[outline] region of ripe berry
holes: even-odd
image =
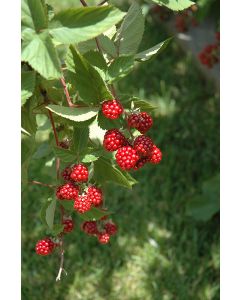
[[[56,193],[56,197],[60,200],[66,199],[67,200],[74,200],[78,195],[79,191],[79,187],[75,185],[72,183],[69,183],[62,185],[58,187]]]
[[[125,170],[129,170],[134,167],[139,158],[139,157],[137,154],[135,149],[134,149],[130,146],[125,146],[117,150],[116,157],[115,155],[117,163],[121,169]]]
[[[98,206],[102,204],[102,200],[103,196],[102,194],[102,190],[94,186],[90,186],[89,188],[88,186],[87,194],[88,198],[90,201],[94,206]]]
[[[112,129],[110,130],[109,130],[105,133],[103,143],[104,148],[108,151],[115,151],[121,147],[125,146],[128,142],[127,140],[121,132],[117,129]]]
[[[78,182],[84,182],[88,181],[88,170],[86,166],[82,164],[77,164],[73,166],[72,171],[70,175],[70,177],[73,181]]]
[[[53,252],[54,246],[55,246],[53,241],[49,238],[44,238],[46,239],[43,239],[37,242],[36,247],[35,245],[35,250],[38,255],[46,256],[47,255],[51,254]]]
[[[105,229],[107,234],[112,235],[116,234],[117,232],[117,228],[116,224],[112,223],[107,223],[104,225],[104,229]]]
[[[157,164],[160,163],[161,159],[162,161],[162,153],[160,149],[154,145],[153,148],[153,149],[150,156],[149,157],[149,162],[153,164]]]
[[[74,209],[80,213],[85,213],[87,211],[91,209],[91,203],[87,195],[79,195],[81,196],[77,196],[79,197],[75,199],[74,204]]]
[[[147,113],[145,112],[140,112],[142,113],[137,113],[131,114],[128,118],[128,125],[136,129],[143,134],[149,130],[152,127],[153,123],[152,117]]]
[[[137,170],[143,167],[149,160],[149,158],[147,157],[143,157],[139,159],[134,167],[134,170]]]
[[[66,233],[68,233],[72,231],[74,227],[74,224],[72,219],[66,219],[63,221],[64,229],[63,231]]]
[[[72,171],[73,170],[69,167],[68,167],[64,169],[61,174],[62,178],[66,181],[70,181],[71,180],[70,175]]]
[[[117,100],[107,100],[102,103],[102,111],[106,118],[113,119],[117,119],[123,112],[123,107],[119,101]]]
[[[138,155],[142,156],[146,156],[150,153],[152,149],[154,144],[150,137],[149,137],[142,135],[136,138],[134,142],[134,148],[136,151]]]
[[[104,232],[100,233],[98,235],[98,241],[102,244],[106,244],[108,243],[110,239],[110,235],[108,233]]]
[[[82,225],[81,227],[84,232],[90,235],[98,234],[98,230],[96,221],[85,221]]]

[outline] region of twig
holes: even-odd
[[[57,146],[59,146],[59,142],[57,134],[56,129],[53,118],[52,113],[49,109],[48,112],[50,120],[53,130],[56,143]]]
[[[30,181],[27,183],[32,184],[45,186],[51,188],[55,188],[55,186],[54,185],[46,184],[41,182],[35,181]]]
[[[68,91],[68,90],[64,77],[61,77],[60,81],[63,87],[66,97],[66,99],[70,108],[71,106],[72,108],[73,104],[71,100],[70,95]]]
[[[64,253],[63,244],[63,240],[61,240],[60,243],[60,250],[61,248],[60,252],[61,250],[60,257],[60,265],[58,274],[56,278],[56,281],[60,281],[61,279],[61,275],[64,270],[66,276],[67,274],[67,273],[65,269],[63,268],[64,262]]]
[[[100,6],[106,3],[108,0],[105,0],[101,2],[97,5]]]
[[[80,0],[80,2],[81,2],[83,6],[88,6],[86,2],[84,1],[86,0]]]

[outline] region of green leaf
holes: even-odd
[[[64,226],[63,224],[54,224],[52,228],[49,233],[50,234],[54,236],[56,236],[63,232]]]
[[[189,0],[151,0],[154,2],[160,5],[161,5],[165,6],[172,10],[177,11],[183,10],[191,6],[196,3]]]
[[[80,216],[83,220],[87,221],[91,221],[91,220],[95,221],[101,219],[102,217],[107,216],[113,213],[108,211],[107,211],[93,207],[91,209],[83,214],[80,214]]]
[[[73,46],[71,46],[66,58],[66,63],[69,71],[68,75],[71,81],[77,90],[80,96],[84,102],[88,103],[97,104],[106,99],[114,99],[107,87],[104,81],[98,72],[84,57],[79,54]]]
[[[61,117],[75,122],[83,122],[88,120],[96,116],[98,111],[98,109],[96,108],[85,107],[79,108],[65,107],[57,105],[48,105],[46,108]]]
[[[74,128],[73,137],[73,150],[79,158],[80,153],[81,154],[86,149],[89,137],[89,128],[87,127],[83,128]]]
[[[91,65],[96,67],[102,70],[107,70],[108,67],[106,62],[102,54],[98,51],[95,51],[91,50],[87,52],[82,56],[91,64]]]
[[[91,7],[71,8],[60,12],[51,20],[50,25],[50,32],[55,39],[60,42],[66,44],[75,44],[81,42],[86,41],[95,37],[103,33],[117,23],[124,17],[125,13],[116,8],[109,5],[107,6]]]
[[[114,166],[107,160],[103,158],[99,158],[95,163],[94,161],[94,177],[96,181],[100,183],[104,183],[110,181],[111,181],[121,186],[131,189],[133,184],[137,183],[137,181],[128,174],[128,176],[127,177],[126,172],[121,171],[121,170]]]
[[[173,38],[169,38],[164,41],[150,48],[135,55],[135,60],[142,62],[148,61],[149,60],[156,56],[158,54],[162,52],[167,46],[171,40]]]
[[[31,97],[21,108],[21,127],[27,132],[32,135],[33,134],[35,134],[37,128],[36,121],[36,117],[33,113],[33,109],[35,104],[35,101],[34,97]]]
[[[28,72],[22,72],[21,75],[21,104],[23,105],[25,104],[27,99],[29,99],[32,95],[35,87],[35,83],[36,75],[34,71],[30,71]]]
[[[127,75],[127,74],[133,70],[134,64],[134,57],[132,56],[122,56],[117,58],[111,63],[111,64],[108,69],[107,76],[109,83],[112,83],[117,81],[121,79]]]
[[[33,136],[26,135],[22,135],[21,144],[21,179],[23,183],[28,183],[28,172],[29,164],[31,160],[32,155],[35,149],[35,140]]]
[[[117,44],[118,54],[121,55],[132,55],[136,53],[141,42],[144,30],[144,19],[140,6],[136,3],[134,2],[129,9],[126,16],[125,17],[120,28],[117,33],[116,46]]]
[[[84,156],[80,156],[80,160],[84,163],[88,163],[93,162],[97,160],[98,160],[99,156],[98,156],[94,154],[85,154]]]
[[[55,214],[56,206],[56,199],[49,198],[43,205],[41,209],[41,218],[44,224],[51,230],[53,229],[54,218]]]
[[[59,59],[56,51],[54,47],[51,39],[47,31],[37,34],[33,32],[29,33],[27,37],[25,37],[25,42],[23,43],[22,56],[22,61],[28,62],[31,66],[34,69],[38,72],[45,78],[50,80],[51,79],[57,79],[61,77],[61,72]]]
[[[213,215],[217,213],[219,211],[220,207],[219,199],[220,197],[219,177],[219,173],[218,175],[203,183],[202,188],[202,193],[194,197],[188,202],[186,211],[187,215],[188,215],[194,218],[195,220],[200,221],[207,221],[211,219]]]
[[[125,108],[131,109],[132,103],[133,101],[134,105],[134,108],[138,108],[142,111],[151,112],[159,107],[154,106],[149,102],[145,100],[142,100],[136,97],[126,96],[125,100],[123,95],[123,98],[119,97],[121,98],[121,102]]]
[[[117,128],[121,127],[121,123],[120,119],[113,120],[111,119],[106,118],[103,114],[101,110],[100,110],[98,114],[97,123],[98,121],[98,126],[103,129],[105,130],[114,129],[112,128]]]
[[[74,201],[68,200],[61,200],[60,204],[65,208],[63,209],[65,209],[70,212],[73,212],[74,210]]]
[[[101,48],[105,52],[109,55],[114,58],[117,57],[117,51],[116,47],[114,43],[108,36],[102,35],[98,37],[98,38]]]
[[[77,157],[75,153],[74,153],[69,150],[64,149],[56,147],[54,147],[54,152],[56,156],[57,157],[61,160],[65,162],[73,162]]]
[[[22,0],[21,6],[22,12],[21,10],[22,27],[29,27],[36,30],[37,31],[47,28],[47,16],[45,13],[43,5],[41,1],[37,0]]]
[[[34,159],[38,159],[48,156],[51,152],[52,151],[51,147],[50,147],[48,142],[47,142],[40,144],[40,145],[37,149],[37,150],[34,154],[32,158]]]

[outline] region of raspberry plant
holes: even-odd
[[[79,8],[71,8],[55,13],[53,8],[43,0],[22,0],[22,155],[22,176],[23,188],[27,188],[29,183],[49,187],[51,197],[42,202],[41,217],[46,229],[46,237],[36,243],[35,249],[37,254],[46,256],[59,251],[60,257],[60,266],[56,280],[60,280],[64,267],[64,254],[67,248],[64,241],[65,235],[80,229],[75,228],[73,219],[78,216],[84,220],[80,230],[88,235],[96,237],[100,244],[107,244],[117,232],[117,226],[112,220],[111,204],[105,200],[103,187],[107,181],[130,189],[137,183],[129,172],[133,172],[149,163],[158,164],[162,158],[162,152],[146,134],[154,124],[150,114],[154,107],[146,101],[130,95],[121,95],[116,92],[115,84],[133,70],[136,62],[143,63],[153,57],[164,49],[170,41],[170,38],[142,52],[138,52],[144,29],[144,17],[140,7],[135,1],[130,7],[128,11],[124,12],[105,1],[93,6],[83,0],[80,0]],[[39,182],[37,178],[29,179],[28,168],[33,158],[46,160],[46,153],[52,156],[51,162],[55,167],[55,175],[50,183]],[[193,3],[188,0],[170,0],[166,5],[169,9],[180,10],[189,7]],[[36,138],[43,128],[51,128],[47,144],[36,144]],[[164,5],[165,1],[153,0],[157,4]],[[46,121],[41,125],[41,119]]]

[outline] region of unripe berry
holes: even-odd
[[[73,166],[72,171],[70,175],[70,177],[73,181],[78,182],[84,182],[88,181],[88,170],[86,166],[82,164],[77,164]]]
[[[102,105],[102,111],[105,117],[111,119],[115,119],[119,118],[119,117],[123,112],[124,111],[123,107],[119,101],[114,99],[115,100],[108,100],[103,102]]]
[[[157,164],[160,163],[161,159],[162,161],[162,153],[160,149],[154,145],[150,156],[149,157],[149,162],[153,164]]]
[[[128,142],[127,140],[121,132],[117,129],[113,129],[109,130],[105,133],[103,143],[103,147],[108,151],[115,151],[121,147],[122,147],[128,144]]]
[[[72,231],[74,227],[74,224],[72,219],[66,219],[63,221],[64,229],[63,231],[66,233],[68,233]]]
[[[135,149],[134,149],[130,146],[126,146],[117,150],[116,156],[116,161],[120,168],[124,170],[129,170],[134,167],[139,158],[139,157],[137,154]]]
[[[96,221],[85,221],[81,226],[81,228],[85,233],[89,235],[93,235],[98,234],[98,230]]]
[[[108,233],[104,232],[100,233],[98,235],[98,241],[102,244],[106,244],[108,243],[110,239],[110,235]]]
[[[36,243],[35,250],[38,255],[46,256],[52,253],[54,248],[54,243],[50,238],[47,238],[40,240]]]
[[[62,178],[66,181],[70,181],[71,179],[70,174],[71,176],[72,169],[70,167],[66,167],[62,172],[61,174]]]
[[[128,121],[128,125],[133,128],[137,129],[140,133],[144,134],[146,132],[152,127],[153,123],[152,117],[147,113],[146,112],[143,112],[139,113],[134,113],[129,116],[127,120]]]
[[[116,224],[112,223],[107,223],[104,225],[104,229],[105,229],[107,234],[112,235],[116,234],[117,232],[117,228]]]
[[[89,186],[87,190],[87,194],[88,198],[90,201],[94,206],[98,206],[102,204],[102,197],[103,199],[102,191],[101,189],[94,186]]]
[[[138,155],[142,156],[146,156],[150,153],[153,148],[154,143],[153,142],[150,137],[149,137],[142,135],[136,138],[134,142],[134,148],[136,151]]]
[[[91,203],[87,195],[82,195],[78,196],[74,202],[74,209],[80,213],[84,213],[89,210],[91,209]]]
[[[56,197],[60,200],[74,200],[78,195],[79,191],[79,187],[75,185],[72,183],[69,183],[62,185],[58,187],[56,193]]]

